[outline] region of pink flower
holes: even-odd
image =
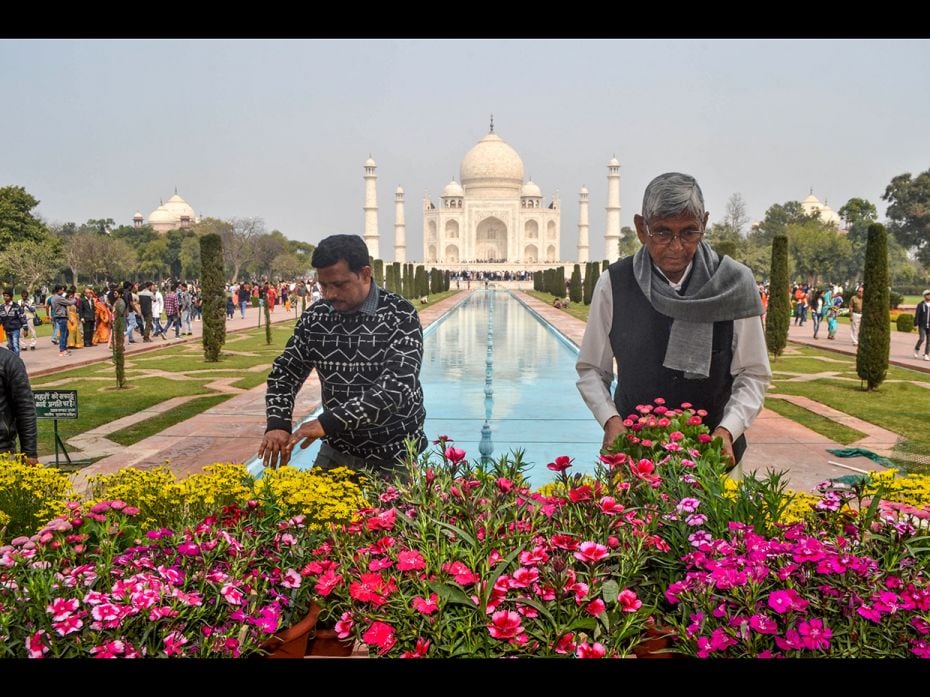
[[[591,616],[597,616],[606,611],[606,606],[603,600],[598,598],[588,603],[585,609]]]
[[[242,605],[244,598],[244,594],[237,588],[231,584],[227,583],[220,588],[220,593],[226,601],[228,603],[235,606]]]
[[[392,508],[386,511],[380,513],[368,519],[366,522],[367,529],[370,531],[384,530],[388,531],[392,530],[396,521],[396,510]]]
[[[43,641],[46,634],[45,630],[39,630],[27,638],[25,644],[28,658],[41,658],[47,653],[49,649],[48,645]]]
[[[337,633],[337,637],[341,639],[345,639],[351,636],[352,630],[354,625],[354,621],[351,612],[343,612],[339,620],[334,624],[334,629]]]
[[[600,499],[599,504],[601,511],[606,515],[616,515],[624,511],[625,507],[617,502],[615,498],[610,496],[605,496]]]
[[[631,613],[636,611],[642,607],[642,603],[634,591],[627,589],[625,589],[618,594],[618,604],[620,605],[623,612]]]
[[[654,474],[655,468],[655,464],[649,459],[644,458],[635,463],[630,462],[631,471],[633,475],[641,479],[651,480],[657,476]]]
[[[579,542],[572,536],[567,534],[554,534],[550,541],[551,546],[556,548],[563,549],[567,551],[573,551],[577,549]]]
[[[520,567],[515,570],[510,579],[510,588],[528,588],[538,580],[539,576],[539,570],[535,568]]]
[[[428,600],[421,597],[414,597],[411,604],[414,609],[424,615],[430,615],[439,610],[437,594],[433,593],[432,592]]]
[[[832,636],[832,631],[823,624],[822,620],[816,619],[812,619],[809,621],[801,621],[798,626],[798,632],[803,646],[808,649],[813,650],[824,650],[829,649],[830,645],[829,641]]]
[[[858,615],[875,623],[881,622],[882,614],[876,610],[867,605],[864,604],[856,609]]]
[[[519,556],[520,563],[524,566],[534,566],[544,564],[548,561],[549,555],[546,550],[542,545],[537,545],[530,551],[522,551]]]
[[[570,632],[561,636],[555,645],[553,649],[555,653],[562,654],[574,653],[576,646],[574,640],[574,634]]]
[[[341,582],[343,578],[341,575],[337,574],[331,569],[327,569],[326,572],[321,575],[314,587],[315,591],[324,597],[328,596]]]
[[[200,549],[198,545],[192,541],[188,541],[178,545],[177,550],[179,554],[186,556],[195,556],[199,553]]]
[[[488,626],[491,636],[497,639],[511,639],[515,637],[523,631],[521,615],[517,612],[503,610],[492,613],[491,622]]]
[[[454,577],[455,582],[461,585],[470,585],[478,581],[478,576],[471,571],[467,566],[460,561],[455,561],[450,563],[446,563],[442,565],[442,569]]]
[[[583,485],[569,490],[569,499],[574,503],[579,503],[593,499],[593,493],[591,487],[587,485]]]
[[[706,444],[712,442],[713,438],[708,434],[703,433],[698,435],[698,439],[699,443]]]
[[[418,637],[414,650],[405,652],[401,654],[401,658],[413,659],[425,657],[427,655],[431,642],[421,637]]]
[[[574,557],[582,562],[596,563],[603,560],[608,556],[609,552],[608,548],[604,545],[591,541],[585,541],[580,544],[578,551],[574,552]]]
[[[386,653],[396,644],[396,640],[393,627],[383,622],[376,621],[363,633],[362,640],[367,644],[379,647],[378,655],[382,655]]]
[[[301,584],[302,578],[296,570],[289,568],[285,573],[281,585],[286,588],[299,588]]]
[[[768,602],[768,606],[779,614],[784,614],[791,610],[798,611],[802,611],[807,607],[808,602],[799,596],[797,592],[791,588],[787,590],[774,591],[769,595]]]
[[[149,613],[148,617],[150,621],[154,622],[160,619],[177,617],[179,613],[168,606],[163,606],[159,607],[153,607]]]
[[[930,658],[930,642],[923,640],[917,640],[912,643],[911,652],[920,658]]]
[[[370,603],[375,607],[379,607],[383,605],[387,602],[387,596],[395,591],[394,583],[390,581],[386,584],[380,574],[370,573],[362,573],[359,581],[351,583],[349,591],[352,598],[361,602],[366,602]]]
[[[261,608],[259,615],[251,620],[251,624],[255,626],[261,631],[270,634],[272,634],[278,630],[280,625],[280,617],[281,611],[278,603],[272,603]]]
[[[52,615],[52,621],[59,622],[66,619],[74,612],[78,610],[80,602],[76,599],[55,598],[47,607],[47,611]]]
[[[426,566],[426,562],[422,555],[417,551],[413,550],[405,550],[398,553],[397,562],[397,569],[401,571],[418,570],[423,570]]]
[[[93,607],[91,612],[92,616],[96,621],[101,623],[104,628],[113,628],[117,627],[122,616],[120,607],[109,602],[105,602]]]
[[[389,568],[395,563],[388,557],[376,557],[369,562],[368,567],[369,571],[374,572]]]
[[[683,498],[676,507],[676,511],[679,513],[694,513],[700,505],[700,500],[693,498]]]
[[[600,461],[612,469],[625,463],[627,458],[626,454],[622,453],[618,453],[616,454],[605,454],[599,456]]]
[[[466,458],[466,450],[461,449],[450,446],[445,449],[445,457],[454,465],[458,464]]]
[[[676,431],[669,434],[669,439],[674,442],[682,441],[685,437],[683,433],[679,431]]]
[[[573,459],[566,456],[557,456],[554,462],[547,463],[547,468],[552,471],[559,472],[563,472],[573,465]]]
[[[777,633],[778,629],[777,624],[774,620],[766,615],[757,614],[750,617],[749,624],[750,628],[760,634],[772,635]]]
[[[188,643],[188,639],[180,632],[176,631],[169,634],[164,638],[165,652],[166,656],[183,655],[182,646]]]
[[[596,641],[592,646],[586,642],[578,645],[575,652],[576,657],[582,659],[592,659],[603,658],[606,654],[606,647]]]
[[[60,621],[51,623],[53,628],[60,636],[65,636],[82,628],[83,624],[82,620],[72,615],[65,618]]]

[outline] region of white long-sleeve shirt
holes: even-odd
[[[608,419],[619,415],[610,392],[610,386],[615,377],[613,352],[609,337],[613,318],[613,295],[609,272],[603,272],[599,278],[593,293],[588,320],[576,366],[579,379],[576,384],[585,402],[602,428]],[[733,320],[733,356],[730,369],[733,380],[730,398],[725,406],[720,426],[728,430],[735,439],[745,431],[761,411],[766,391],[771,379],[771,370],[768,358],[763,326],[759,316]],[[661,387],[657,385],[657,394],[661,394]]]

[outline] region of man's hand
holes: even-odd
[[[712,432],[712,437],[720,437],[723,442],[723,446],[721,454],[726,462],[727,460],[731,469],[736,465],[735,457],[733,449],[733,435],[725,428],[719,426]]]
[[[604,427],[605,434],[603,441],[602,448],[605,449],[612,447],[617,437],[627,432],[627,428],[623,425],[623,419],[619,416],[613,416],[606,421]]]
[[[316,418],[300,426],[290,437],[287,447],[287,457],[289,458],[294,446],[302,440],[304,441],[300,446],[301,449],[306,449],[313,441],[326,435],[321,424]]]
[[[279,465],[283,466],[288,463],[290,452],[289,444],[291,435],[287,430],[281,429],[273,429],[265,433],[257,456],[262,459],[263,466],[267,468],[276,469]]]

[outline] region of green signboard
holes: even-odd
[[[35,402],[36,417],[48,419],[78,419],[78,403],[77,390],[33,390]]]

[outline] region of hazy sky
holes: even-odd
[[[146,216],[176,188],[199,214],[224,218],[257,216],[289,237],[314,242],[335,232],[363,232],[363,164],[370,152],[377,162],[382,257],[393,260],[394,188],[405,188],[408,260],[422,260],[422,196],[428,190],[435,203],[467,151],[488,132],[489,114],[494,113],[495,131],[521,155],[526,173],[542,188],[546,205],[556,189],[562,200],[562,260],[576,258],[579,187],[590,188],[591,258],[603,257],[607,162],[614,154],[621,162],[621,225],[630,225],[649,179],[671,169],[695,175],[702,186],[712,221],[722,217],[728,197],[739,191],[754,221],[772,204],[803,199],[810,190],[836,210],[851,197],[865,197],[886,212],[880,197],[893,175],[930,168],[930,40],[364,40],[0,40],[0,185],[22,185],[42,202],[37,211],[51,223],[108,217],[127,225],[137,209]]]

